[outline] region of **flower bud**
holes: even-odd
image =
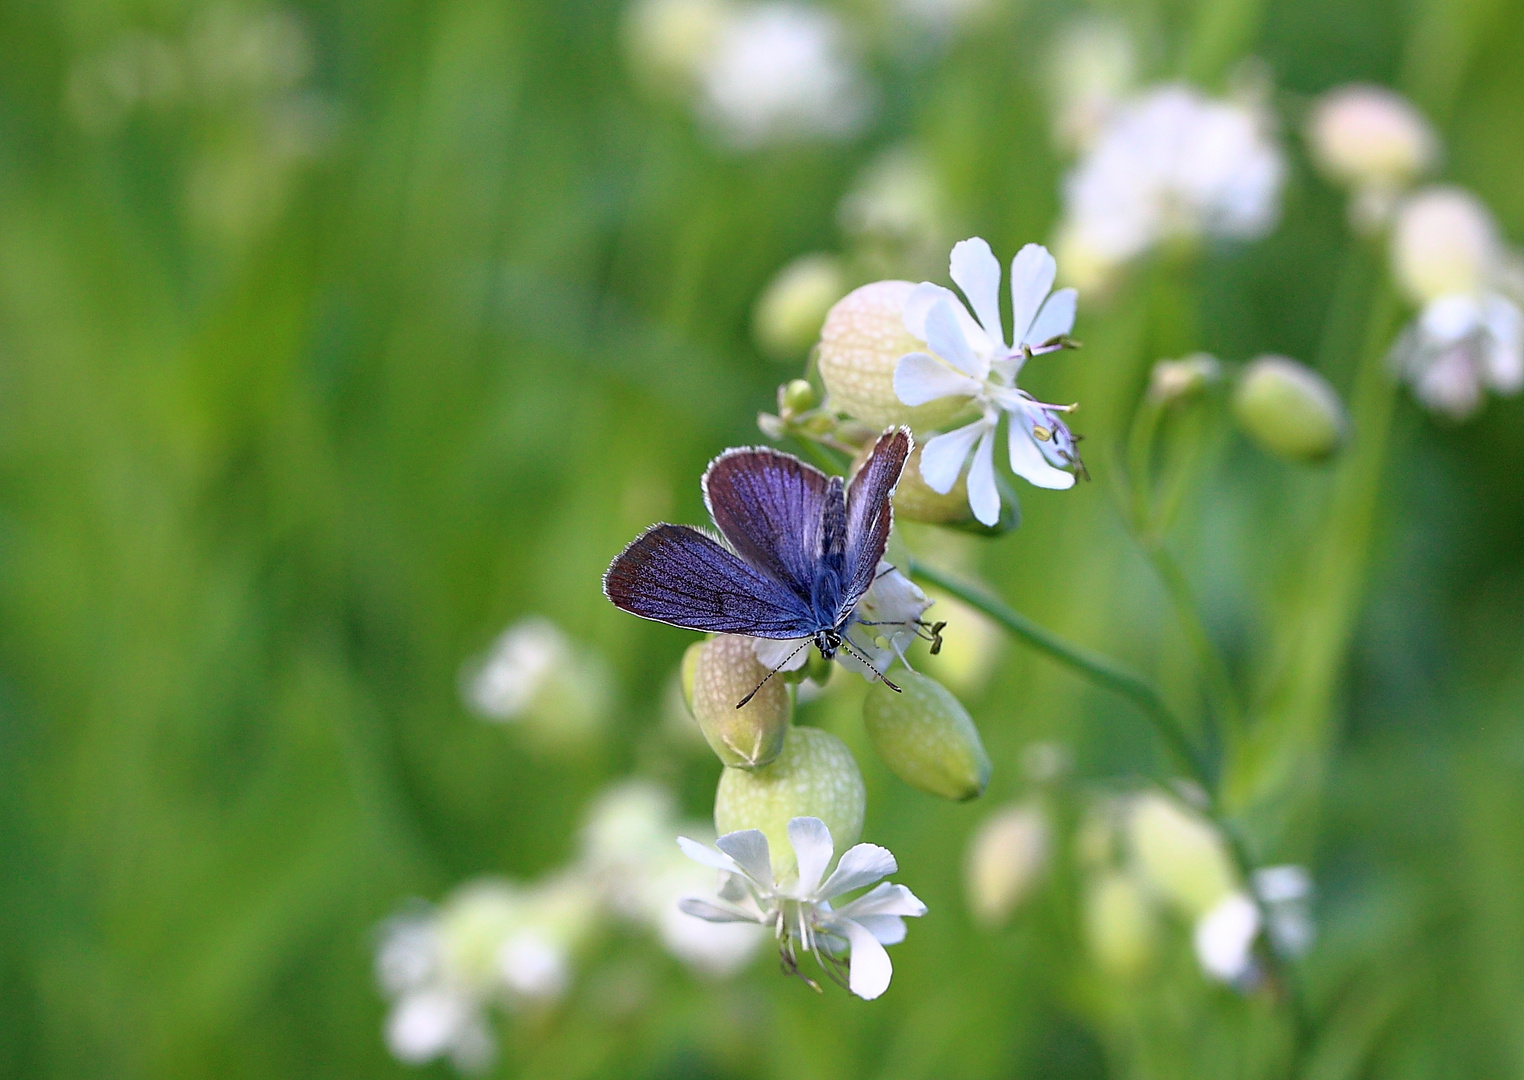
[[[1197,395],[1221,377],[1221,366],[1214,356],[1204,353],[1196,353],[1179,360],[1162,360],[1157,362],[1152,370],[1148,392],[1150,399],[1161,404],[1168,404]]]
[[[1140,974],[1152,961],[1157,938],[1157,921],[1148,897],[1143,888],[1126,873],[1111,871],[1101,875],[1091,882],[1085,897],[1083,926],[1090,952],[1096,963],[1108,973],[1126,979]]]
[[[703,65],[711,55],[730,14],[730,5],[723,0],[638,0],[626,11],[625,44],[631,68],[641,81],[656,90],[682,90],[696,82]]]
[[[1432,164],[1437,152],[1437,141],[1427,122],[1406,99],[1380,86],[1357,84],[1337,88],[1324,95],[1314,107],[1307,134],[1314,161],[1331,180],[1357,187],[1373,186],[1396,190],[1408,185]]]
[[[876,428],[905,423],[918,431],[940,428],[957,415],[966,402],[957,398],[944,398],[916,407],[904,406],[894,391],[893,378],[900,356],[926,350],[926,344],[912,336],[904,327],[903,304],[915,286],[908,281],[878,281],[855,289],[832,307],[822,327],[817,366],[832,407]]]
[[[780,360],[792,360],[803,357],[815,343],[830,308],[846,292],[845,277],[839,260],[832,256],[817,253],[796,259],[777,273],[757,301],[753,315],[753,332],[759,347],[766,353]]]
[[[1166,795],[1150,792],[1137,797],[1132,805],[1127,824],[1129,845],[1135,863],[1152,889],[1190,920],[1199,919],[1239,887],[1236,873],[1223,838],[1213,826]]]
[[[1413,302],[1421,305],[1436,298],[1457,293],[1474,294],[1484,289],[1496,273],[1501,258],[1500,245],[1492,216],[1484,205],[1468,192],[1452,187],[1431,187],[1406,200],[1399,210],[1392,237],[1391,254],[1394,278]]]
[[[965,861],[965,887],[969,905],[976,919],[990,929],[1002,925],[1028,894],[1046,869],[1049,851],[1049,829],[1046,816],[1037,804],[1007,806],[989,817],[977,828],[970,841]]]
[[[867,733],[881,758],[898,777],[925,792],[960,801],[974,798],[983,793],[992,768],[975,726],[966,710],[953,694],[935,680],[916,672],[906,671],[894,676],[902,690],[898,694],[881,681],[871,686],[864,701],[863,714]]]
[[[758,662],[752,638],[734,635],[720,635],[704,643],[693,665],[692,707],[694,716],[714,752],[725,765],[752,768],[774,760],[782,750],[792,706],[786,681],[768,677],[770,669]],[[736,705],[756,691],[743,708]]]
[[[1240,428],[1264,450],[1290,461],[1314,462],[1328,457],[1341,446],[1348,428],[1344,408],[1338,394],[1319,374],[1289,358],[1265,355],[1251,362],[1243,373],[1233,399],[1233,411]]]
[[[779,402],[781,413],[786,416],[794,416],[811,410],[816,405],[816,397],[814,389],[808,381],[803,379],[793,379],[780,389]]]
[[[855,759],[842,740],[818,728],[790,727],[781,753],[772,763],[755,769],[725,768],[719,782],[715,805],[715,826],[720,835],[744,829],[759,829],[768,839],[776,878],[781,879],[795,868],[795,855],[787,834],[787,823],[796,816],[812,816],[821,819],[830,830],[836,850],[845,850],[861,836],[866,797],[863,780]]]

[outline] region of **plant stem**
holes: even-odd
[[[1069,667],[1097,685],[1110,690],[1132,701],[1146,716],[1178,768],[1209,793],[1214,789],[1212,772],[1191,742],[1181,721],[1169,707],[1156,687],[1145,678],[1107,657],[1075,645],[1016,611],[983,590],[960,581],[922,562],[912,561],[909,572],[988,616],[1023,641]]]

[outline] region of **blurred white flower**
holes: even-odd
[[[766,933],[753,925],[699,923],[683,914],[678,901],[711,885],[711,875],[685,858],[673,844],[679,833],[703,835],[706,827],[694,823],[677,824],[674,799],[667,789],[653,782],[639,779],[617,783],[594,801],[582,830],[582,867],[599,885],[606,903],[621,918],[650,927],[670,954],[700,973],[720,977],[732,975],[750,962]]]
[[[724,22],[700,71],[700,112],[723,141],[739,149],[752,149],[768,143],[810,137],[845,138],[858,133],[869,114],[869,93],[848,54],[849,42],[845,26],[830,12],[798,3],[770,2],[740,7]]]
[[[997,926],[1006,921],[1043,875],[1049,858],[1049,829],[1046,815],[1036,802],[1006,807],[992,814],[979,825],[970,840],[965,859],[965,891],[970,908],[977,919],[986,926]]]
[[[837,222],[854,246],[856,258],[865,259],[877,273],[896,276],[908,271],[918,274],[932,270],[949,240],[947,198],[930,162],[916,148],[903,144],[883,152],[864,168],[837,207]]]
[[[1241,985],[1253,981],[1256,971],[1253,954],[1253,946],[1262,925],[1260,910],[1251,897],[1242,892],[1234,892],[1223,898],[1198,920],[1193,931],[1193,943],[1199,964],[1206,974],[1222,982]]]
[[[502,633],[485,655],[467,663],[462,672],[462,692],[468,706],[481,717],[497,721],[524,721],[528,733],[550,747],[563,748],[583,743],[603,725],[612,695],[611,676],[600,656],[573,644],[551,620],[536,616],[523,619]]]
[[[1524,387],[1524,315],[1515,299],[1500,291],[1509,287],[1509,256],[1490,213],[1473,195],[1456,188],[1438,187],[1425,190],[1402,203],[1392,235],[1392,273],[1408,297],[1422,307],[1414,321],[1397,339],[1391,358],[1396,372],[1409,381],[1418,400],[1429,409],[1460,421],[1479,409],[1486,389],[1510,396]]]
[[[872,1000],[887,990],[893,969],[884,946],[901,942],[906,934],[902,918],[923,916],[927,909],[906,887],[885,882],[835,909],[830,902],[846,893],[870,886],[898,869],[891,852],[874,844],[858,844],[844,853],[834,872],[825,877],[835,852],[830,831],[818,817],[795,817],[787,824],[788,837],[797,859],[797,873],[782,881],[775,880],[768,842],[762,831],[752,829],[729,833],[716,840],[715,850],[684,837],[677,842],[692,860],[724,874],[718,902],[688,897],[681,904],[687,914],[716,923],[752,923],[772,927],[780,945],[780,956],[787,969],[798,974],[798,950],[813,953],[827,974],[859,997]],[[840,971],[848,953],[846,978]]]
[[[1330,90],[1315,105],[1307,129],[1307,138],[1315,163],[1332,180],[1352,188],[1351,214],[1353,225],[1365,232],[1386,225],[1401,193],[1433,165],[1438,153],[1438,140],[1420,113],[1403,97],[1378,85],[1354,84]]]
[[[1133,42],[1125,27],[1112,20],[1089,17],[1076,21],[1061,33],[1052,51],[1047,85],[1053,100],[1053,127],[1055,143],[1064,151],[1083,152],[1093,144],[1134,85],[1137,63]]]
[[[945,495],[955,485],[972,450],[974,456],[967,480],[971,511],[980,522],[993,526],[1000,520],[1000,497],[995,481],[993,454],[997,427],[1002,412],[1009,416],[1008,445],[1011,470],[1037,486],[1054,489],[1070,488],[1082,467],[1075,439],[1060,416],[1073,407],[1041,403],[1015,385],[1017,377],[1028,357],[1059,350],[1075,319],[1076,291],[1068,288],[1049,295],[1056,272],[1056,262],[1044,247],[1030,243],[1019,252],[1010,266],[1014,337],[1007,345],[999,300],[1001,269],[985,240],[974,238],[960,242],[951,250],[950,275],[968,299],[973,315],[953,292],[929,282],[920,283],[904,303],[904,322],[910,335],[928,344],[930,350],[901,356],[894,372],[894,389],[900,401],[913,407],[944,398],[963,399],[981,415],[971,423],[933,438],[921,447],[921,476],[932,490]]]
[[[1209,99],[1190,87],[1172,84],[1156,88],[1120,106],[1066,181],[1058,247],[1069,280],[1083,287],[1101,285],[1112,270],[1161,242],[1175,238],[1216,237],[1251,240],[1267,233],[1276,222],[1285,167],[1281,151],[1267,134],[1267,120],[1258,106],[1225,99]]]
[[[886,561],[880,560],[874,581],[856,607],[848,627],[848,640],[858,656],[844,648],[836,653],[835,660],[845,668],[875,682],[897,659],[905,661],[905,651],[921,632],[922,616],[932,603],[913,581]],[[766,668],[781,671],[793,671],[803,667],[809,657],[811,638],[785,639],[753,638],[757,661]]]
[[[1251,876],[1254,891],[1266,911],[1268,919],[1267,931],[1271,945],[1282,955],[1293,957],[1303,955],[1312,944],[1316,931],[1311,912],[1312,878],[1305,868],[1297,865],[1278,865],[1256,869]]]
[[[460,887],[438,908],[421,907],[384,925],[376,957],[377,982],[392,1002],[386,1025],[387,1045],[398,1059],[415,1064],[446,1056],[462,1071],[477,1071],[489,1065],[495,1050],[486,1011],[494,1004],[515,1007],[553,1002],[563,995],[571,982],[571,954],[591,930],[596,920],[595,898],[588,883],[576,874],[557,876],[525,889],[499,880],[479,880]]]
[[[933,45],[941,43],[957,32],[975,24],[992,12],[995,6],[994,0],[885,0],[891,19],[891,28],[905,34],[916,36],[923,41],[929,39]]]

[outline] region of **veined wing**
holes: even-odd
[[[604,577],[604,593],[617,607],[643,618],[695,630],[773,638],[805,638],[818,628],[808,606],[783,585],[750,565],[703,532],[688,526],[657,524],[635,539],[615,558]]]

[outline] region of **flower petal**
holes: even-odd
[[[1010,465],[1012,472],[1038,487],[1054,490],[1065,490],[1075,485],[1076,478],[1073,473],[1055,467],[1047,461],[1023,417],[1013,413],[1010,420],[1009,443]]]
[[[998,524],[1000,512],[1000,496],[994,479],[993,452],[995,429],[993,425],[987,425],[983,431],[969,471],[968,486],[970,506],[976,519],[989,527]],[[925,451],[923,451],[923,470],[924,474]]]
[[[975,354],[956,318],[950,303],[940,299],[928,312],[925,322],[926,341],[934,353],[952,367],[966,375],[982,380],[987,373],[987,368]]]
[[[1003,347],[1005,340],[998,295],[1001,273],[1001,269],[987,242],[981,238],[976,237],[959,242],[953,247],[950,258],[950,276],[967,298],[980,324],[989,338]]]
[[[811,638],[781,639],[752,638],[754,653],[758,661],[763,667],[778,671],[793,671],[802,667],[809,660],[809,651],[804,647],[811,642]]]
[[[715,923],[725,923],[746,922],[751,923],[766,922],[756,915],[743,910],[693,897],[683,897],[678,902],[679,909],[689,915]]]
[[[1484,300],[1483,316],[1490,338],[1485,352],[1487,378],[1493,389],[1504,394],[1512,394],[1524,387],[1524,314],[1513,303],[1497,295],[1490,295]]]
[[[745,874],[736,862],[727,855],[686,837],[678,836],[677,843],[684,854],[694,861],[714,869],[734,874]]]
[[[1077,308],[1077,290],[1068,287],[1050,295],[1020,343],[1036,346],[1072,331]]]
[[[887,946],[901,943],[906,938],[906,928],[903,918],[895,915],[870,915],[868,916],[854,916],[854,921],[868,930],[880,944]]]
[[[978,355],[989,356],[994,350],[983,329],[968,311],[960,298],[952,291],[930,282],[922,282],[914,288],[905,301],[902,310],[902,317],[906,329],[914,338],[926,341],[925,321],[932,307],[940,300],[946,300],[964,333],[964,337]]]
[[[903,404],[917,406],[940,398],[952,396],[976,396],[982,385],[973,378],[955,371],[928,353],[908,353],[899,359],[893,377],[893,384],[896,395]]]
[[[849,966],[849,991],[866,1000],[875,999],[887,989],[892,977],[892,964],[884,948],[869,929],[847,919],[833,920],[832,929],[846,937],[851,947]]]
[[[928,441],[923,448],[920,466],[922,477],[926,484],[939,494],[947,494],[955,485],[969,451],[988,426],[988,421],[981,419],[952,431],[941,434]]]
[[[1052,287],[1056,274],[1056,262],[1046,248],[1037,244],[1028,244],[1022,248],[1012,262],[1010,283],[1013,313],[1013,337],[1017,342],[1029,341],[1029,328]]]
[[[774,883],[769,845],[765,835],[758,829],[748,829],[725,834],[716,841],[716,847],[734,860],[740,872],[744,874],[764,889],[771,889]]]
[[[853,847],[843,854],[836,869],[818,892],[819,898],[828,900],[844,893],[870,885],[895,872],[897,865],[895,858],[887,849],[875,844],[861,843]]]
[[[837,909],[835,913],[845,918],[860,919],[870,916],[888,915],[918,917],[926,914],[927,908],[908,888],[900,884],[884,882],[869,892]]]
[[[799,879],[798,890],[801,896],[813,895],[830,863],[834,851],[832,838],[828,828],[818,817],[795,817],[788,822],[787,831],[797,859]]]

